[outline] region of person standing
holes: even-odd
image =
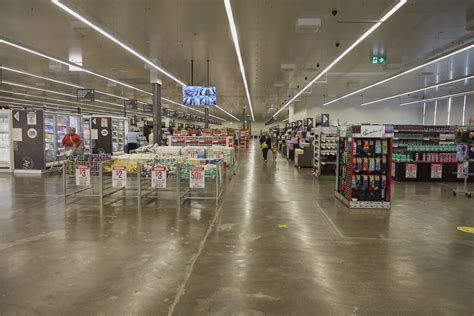
[[[147,122],[145,120],[144,125],[143,135],[145,136],[147,142],[149,142],[149,136],[151,132],[151,130]]]
[[[69,129],[69,133],[64,136],[61,143],[65,148],[66,151],[72,150],[72,155],[75,156],[79,153],[79,149],[81,144],[81,140],[79,136],[79,135],[76,134],[76,132],[75,128],[71,127]]]
[[[267,160],[268,152],[271,147],[271,140],[270,136],[266,133],[265,134],[264,132],[260,138],[260,146],[262,150],[263,158],[266,163]]]
[[[127,144],[126,153],[130,153],[131,150],[134,150],[138,148],[139,140],[139,135],[138,131],[139,131],[137,127],[131,127],[131,131],[129,131],[126,135],[126,142]]]

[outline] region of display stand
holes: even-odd
[[[250,134],[248,130],[240,130],[239,133],[239,148],[244,149],[250,148],[249,147]]]
[[[339,129],[336,127],[318,127],[315,134],[314,145],[314,165],[313,174],[317,177],[323,175],[336,175],[336,169],[338,145],[339,133]]]
[[[350,208],[389,209],[391,206],[391,163],[393,136],[393,130],[391,126],[376,125],[355,125],[341,131],[339,142],[337,161],[337,176],[335,196]]]
[[[168,136],[168,146],[220,146],[233,147],[233,141],[232,136],[223,135],[221,136]]]

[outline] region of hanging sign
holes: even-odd
[[[91,184],[90,170],[89,166],[83,165],[77,165],[75,169],[75,173],[76,183],[77,186],[90,186]]]
[[[431,178],[434,179],[441,179],[442,177],[442,164],[431,164]]]
[[[204,166],[193,166],[195,167],[190,167],[190,188],[193,189],[205,188],[205,171]]]
[[[146,113],[152,113],[153,111],[153,105],[149,104],[144,104],[143,107],[143,112]]]
[[[151,182],[152,188],[157,189],[165,189],[167,186],[167,174],[166,167],[164,166],[155,166],[152,171],[152,177]]]
[[[127,167],[125,166],[112,166],[112,187],[117,187],[122,188],[126,187],[127,181]]]
[[[313,118],[307,118],[306,121],[306,125],[308,129],[313,128],[314,126],[314,122]]]
[[[406,171],[405,178],[409,179],[413,179],[417,178],[417,164],[406,164]]]
[[[302,120],[299,120],[295,123],[297,123],[297,127],[299,128],[303,126],[303,124]]]
[[[328,114],[321,114],[321,126],[324,127],[329,127],[330,125],[330,115]]]
[[[137,100],[124,100],[124,108],[127,110],[137,110],[138,108],[138,104]]]
[[[77,89],[76,91],[77,101],[80,102],[91,102],[95,101],[95,89]]]
[[[371,64],[387,64],[387,59],[385,55],[371,55],[370,58]]]

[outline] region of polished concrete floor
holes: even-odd
[[[72,199],[64,203],[59,176],[36,177],[0,175],[0,315],[240,315],[474,315],[474,235],[457,231],[456,226],[474,226],[474,202],[463,197],[452,197],[450,185],[394,183],[392,210],[348,210],[333,197],[334,182],[314,180],[309,170],[295,168],[285,160],[264,164],[254,143],[251,149],[239,153],[237,174],[227,185],[223,200],[217,208],[211,203],[189,203],[180,210],[167,205],[157,208],[152,202],[139,211],[134,201],[116,201],[100,212],[96,199]]]

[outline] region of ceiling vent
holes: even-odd
[[[286,85],[283,83],[276,83],[272,86],[275,88],[282,88]]]
[[[283,71],[293,71],[295,68],[295,64],[281,64],[280,70]]]
[[[296,32],[299,33],[317,33],[319,30],[321,26],[321,19],[319,18],[299,18],[297,19],[296,28]]]

